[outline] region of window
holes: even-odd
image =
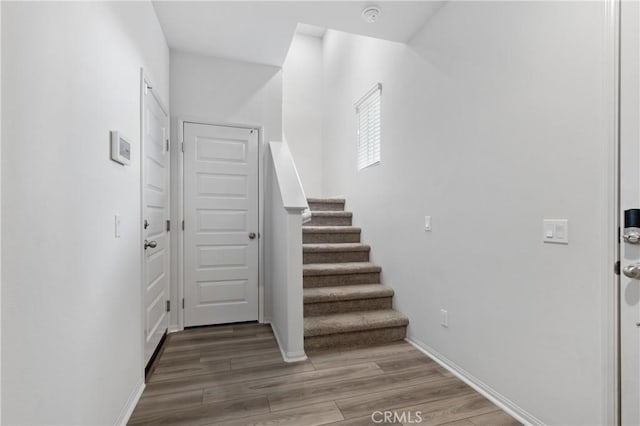
[[[381,90],[382,86],[379,82],[361,98],[356,104],[358,147],[358,171],[380,162],[381,109],[380,106]]]

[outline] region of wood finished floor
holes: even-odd
[[[405,424],[416,424],[420,412],[421,425],[478,426],[503,426],[519,424],[486,399],[406,342],[401,342],[365,348],[315,351],[308,353],[309,360],[291,364],[283,362],[270,326],[252,323],[193,329],[169,335],[163,348],[150,373],[145,390],[130,420],[130,425],[289,425],[300,426],[323,425],[372,425],[372,412],[394,411],[399,417],[404,413]],[[377,424],[392,425],[403,424],[402,417]],[[375,420],[384,420],[381,413]]]

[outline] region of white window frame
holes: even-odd
[[[356,115],[357,151],[357,162],[359,171],[369,167],[380,163],[381,153],[381,100],[382,84],[378,83],[364,94],[355,104]]]

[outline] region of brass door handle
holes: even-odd
[[[252,232],[250,232],[249,235],[249,239],[253,240],[254,239],[256,238],[256,233]]]

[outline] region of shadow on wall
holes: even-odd
[[[253,64],[191,54],[171,50],[171,94],[172,116],[205,117],[210,120],[241,122],[245,121],[258,122],[256,117],[261,116],[271,106],[263,98],[262,93],[270,90],[271,83],[281,72],[281,68],[270,66]]]

